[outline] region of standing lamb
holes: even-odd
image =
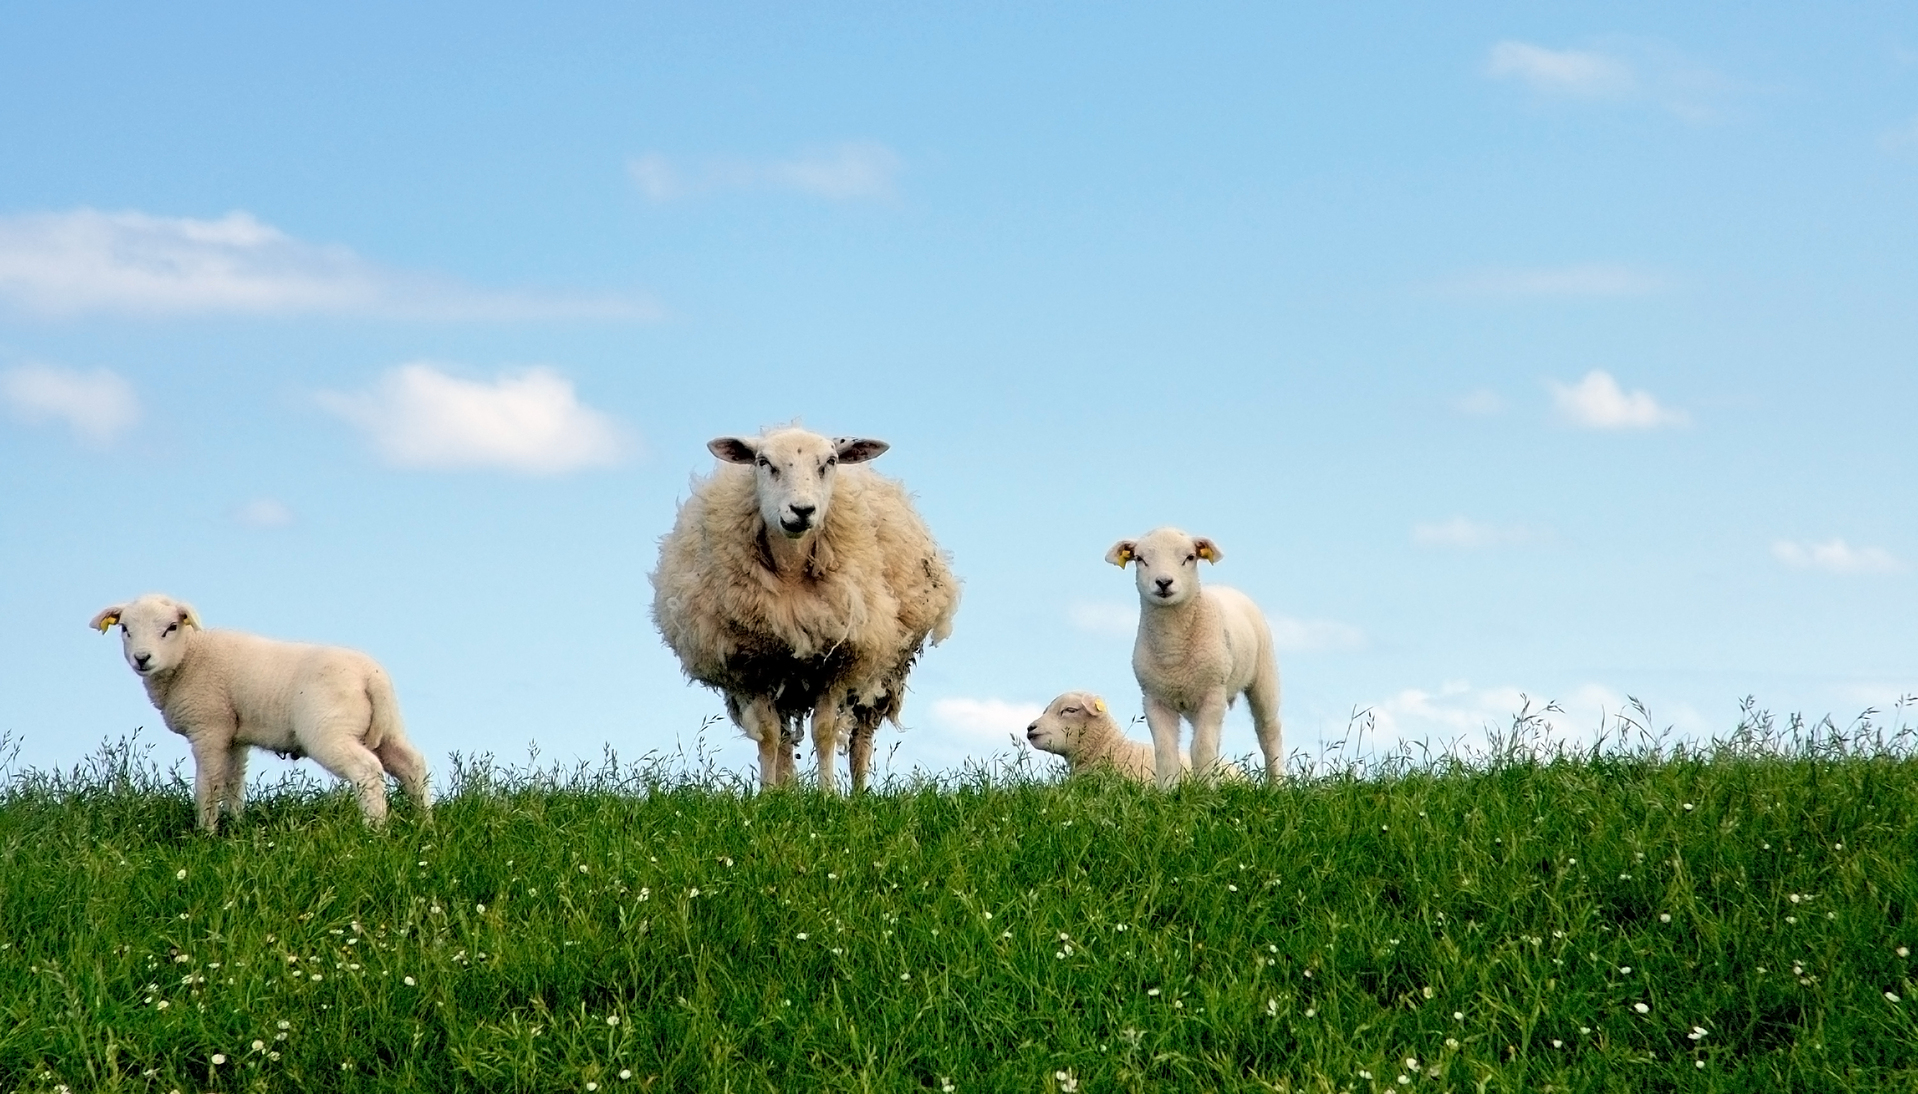
[[[1191,768],[1209,777],[1216,774],[1221,728],[1226,709],[1243,693],[1248,699],[1269,782],[1277,782],[1283,767],[1279,676],[1270,628],[1255,604],[1241,592],[1225,587],[1201,588],[1197,568],[1200,558],[1216,564],[1223,554],[1211,539],[1195,538],[1175,528],[1160,528],[1137,540],[1121,540],[1107,552],[1106,561],[1121,567],[1136,561],[1135,580],[1142,603],[1132,665],[1144,695],[1145,714],[1153,737],[1157,778],[1162,787],[1172,786],[1181,776],[1178,742],[1181,716],[1192,722]]]
[[[757,744],[763,786],[790,782],[801,722],[810,716],[821,788],[834,789],[834,755],[847,722],[852,787],[865,787],[875,731],[883,720],[898,721],[908,674],[929,638],[935,645],[949,635],[959,596],[959,584],[901,484],[861,466],[889,449],[885,441],[827,437],[789,426],[752,438],[721,437],[707,445],[721,463],[708,478],[696,479],[671,532],[663,538],[654,584],[653,619],[689,677],[723,692],[729,717]]]
[[[188,738],[195,764],[195,795],[199,828],[216,832],[222,807],[236,819],[242,812],[248,747],[261,747],[291,758],[310,756],[354,787],[367,824],[379,827],[388,813],[383,773],[392,773],[423,814],[431,812],[425,758],[406,740],[392,684],[380,665],[364,653],[342,648],[284,642],[233,631],[203,629],[191,605],[152,593],[126,604],[104,608],[90,623],[104,634],[117,624],[122,630],[123,653],[170,729]]]

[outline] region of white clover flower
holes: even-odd
[[[1464,1017],[1462,1011],[1457,1011],[1455,1010],[1451,1016],[1457,1021],[1463,1021]]]
[[[1659,918],[1661,923],[1671,923],[1671,915],[1668,913],[1661,913]]]
[[[1650,1008],[1646,1003],[1638,1002],[1633,1005],[1634,1010],[1641,1014],[1649,1013]]]
[[[1901,997],[1892,991],[1887,990],[1884,993],[1885,998],[1890,1002],[1896,1004],[1901,1002]]]
[[[214,1053],[211,1058],[211,1063],[215,1066],[224,1065],[227,1061],[227,1057],[222,1053]]]
[[[1451,1037],[1447,1037],[1444,1043],[1446,1047],[1451,1050],[1457,1050],[1460,1046],[1460,1042],[1455,1038]]]
[[[403,982],[407,987],[416,986],[416,979],[412,976],[408,975],[403,978]]]
[[[263,1051],[266,1046],[265,1040],[255,1039],[251,1044],[251,1049],[256,1052]]]
[[[909,981],[911,978],[911,974],[909,971],[900,973],[900,979],[903,981]]]
[[[1909,956],[1909,948],[1905,946],[1899,946],[1895,952],[1899,957],[1904,958]]]
[[[1690,802],[1685,802],[1682,808],[1686,811],[1692,811],[1694,808],[1694,804]]]
[[[1312,1018],[1316,1016],[1316,1009],[1308,1007],[1304,1013],[1305,1018]]]
[[[1628,975],[1632,973],[1632,966],[1621,966],[1619,970],[1621,974]]]
[[[1688,1038],[1696,1042],[1708,1035],[1708,1031],[1700,1026],[1694,1025],[1688,1034]]]
[[[184,867],[177,871],[176,876],[176,880],[185,880],[187,876],[187,871]]]

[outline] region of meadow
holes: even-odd
[[[138,739],[114,742],[71,771],[8,770],[0,801],[0,1090],[845,1091],[1844,1091],[1918,1089],[1918,765],[1903,710],[1841,726],[1774,720],[1748,703],[1742,724],[1708,744],[1671,745],[1622,718],[1617,733],[1581,750],[1548,747],[1527,711],[1481,755],[1323,754],[1282,786],[1184,787],[1170,794],[1106,781],[1067,782],[1020,756],[945,777],[894,777],[863,797],[751,792],[741,776],[679,757],[561,767],[458,758],[430,826],[401,805],[385,832],[365,831],[347,794],[303,775],[257,790],[246,815],[216,838],[193,832],[188,784]]]

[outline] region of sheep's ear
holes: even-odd
[[[890,446],[887,442],[874,439],[860,438],[835,438],[833,443],[840,463],[853,464],[866,462],[877,457],[887,451]]]
[[[109,607],[102,610],[94,616],[89,626],[104,633],[119,622],[125,606],[121,605]]]
[[[1221,561],[1223,557],[1222,552],[1216,544],[1208,538],[1200,537],[1193,541],[1197,553],[1199,557],[1215,564]]]
[[[1114,565],[1122,568],[1136,556],[1136,541],[1130,540],[1120,540],[1106,553],[1105,560]]]
[[[203,629],[196,612],[191,606],[183,603],[176,604],[178,612],[178,620],[182,625],[198,629]]]
[[[712,454],[723,461],[736,464],[753,464],[757,458],[757,449],[749,440],[733,437],[722,437],[711,440],[707,447]]]

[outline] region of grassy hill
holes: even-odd
[[[0,796],[0,1089],[43,1090],[1033,1091],[1918,1090],[1918,769],[1908,737],[1863,726],[1776,729],[1755,711],[1729,740],[1689,751],[1642,742],[1565,755],[1508,745],[1486,759],[1325,764],[1282,787],[1186,788],[1171,794],[1101,782],[1060,785],[1014,765],[837,800],[804,790],[750,795],[725,775],[670,770],[664,763],[514,771],[466,761],[429,827],[400,806],[387,832],[363,831],[349,797],[309,781],[270,788],[218,839],[194,834],[187,787],[125,741],[71,773],[14,772]]]

